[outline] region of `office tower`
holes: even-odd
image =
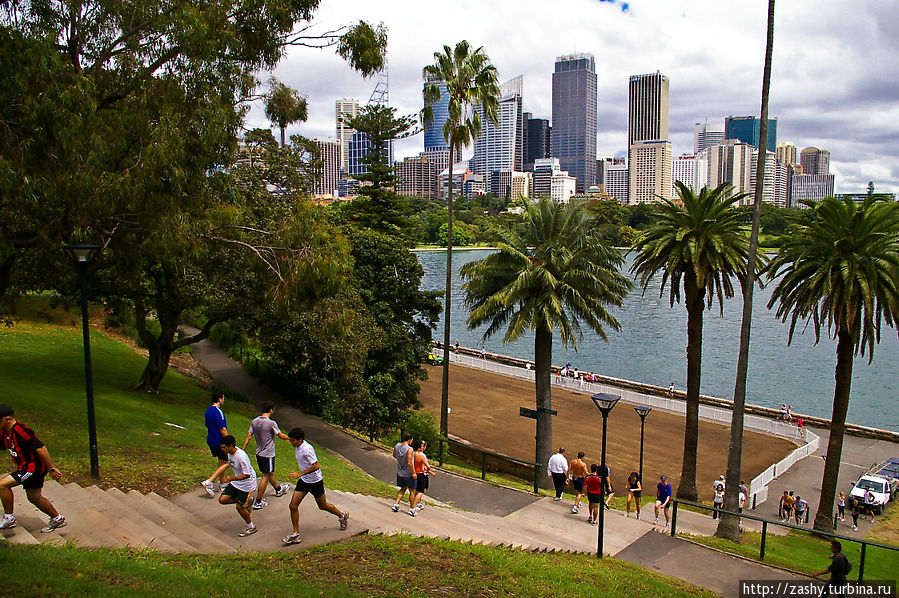
[[[441,94],[440,100],[436,103],[431,105],[433,119],[429,122],[423,123],[424,129],[424,147],[425,151],[439,149],[448,150],[448,143],[444,137],[443,128],[446,121],[449,117],[448,106],[448,97],[446,93],[446,87],[444,83],[440,81],[439,86]],[[423,89],[430,85],[432,82],[428,80],[424,82]]]
[[[796,146],[788,142],[782,142],[776,145],[776,159],[785,165],[793,165],[798,163],[797,156],[797,150]]]
[[[694,155],[698,155],[705,150],[716,145],[720,145],[725,140],[724,131],[724,126],[722,122],[712,123],[705,122],[703,123],[695,123],[694,128]]]
[[[684,184],[694,192],[698,193],[703,185],[699,184],[700,178],[705,179],[707,168],[707,158],[698,156],[691,154],[683,154],[673,159],[672,164],[672,184],[671,197],[674,198],[678,197],[674,182],[678,181]]]
[[[830,174],[794,174],[792,178],[792,185],[790,203],[790,207],[807,207],[801,204],[799,200],[808,200],[819,201],[834,194],[834,175]]]
[[[314,178],[313,185],[313,195],[317,197],[327,197],[334,198],[338,197],[338,188],[340,153],[340,143],[337,139],[315,138],[314,141],[321,153],[321,165],[319,170]]]
[[[454,194],[469,199],[485,193],[486,189],[484,178],[482,175],[473,173],[469,168],[469,162],[460,162],[453,165],[453,189]],[[440,199],[448,198],[449,169],[447,168],[440,173],[438,181],[438,187],[440,195]]]
[[[336,137],[340,145],[340,161],[339,166],[342,173],[347,172],[349,155],[348,148],[351,137],[355,130],[345,124],[344,120],[358,117],[359,109],[359,104],[357,100],[351,99],[340,99],[336,101]]]
[[[603,189],[606,194],[624,204],[628,204],[628,171],[626,163],[622,158],[621,162],[606,162],[604,168]]]
[[[428,158],[423,151],[418,157],[407,157],[401,162],[397,162],[397,179],[396,190],[399,195],[422,197],[428,199],[437,199],[437,180],[439,171],[436,163]],[[448,156],[448,151],[444,152]]]
[[[658,201],[659,197],[669,197],[671,189],[671,146],[668,140],[669,130],[669,80],[667,76],[657,72],[653,74],[632,75],[629,80],[628,159],[629,174],[628,203],[634,204]]]
[[[780,207],[786,207],[786,202],[779,205],[777,191],[777,180],[778,172],[776,154],[772,151],[767,151],[766,156],[764,180],[762,192],[762,201]],[[751,197],[747,197],[746,200],[750,205],[754,200],[754,196],[757,177],[757,163],[759,154],[758,150],[754,150],[752,154],[752,164],[750,182],[751,192]]]
[[[507,197],[510,199],[529,198],[531,195],[531,189],[532,173],[528,172],[519,172],[506,169],[493,171],[489,176],[490,180],[487,189],[498,197]]]
[[[567,203],[576,192],[577,178],[560,169],[560,160],[556,158],[549,158],[545,159],[537,159],[534,164],[533,181],[533,197],[548,196],[558,202]]]
[[[474,141],[474,153],[471,163],[471,168],[474,173],[483,176],[486,181],[491,172],[506,169],[520,171],[522,162],[520,153],[522,146],[522,77],[519,76],[501,85],[501,97],[497,111],[498,125],[494,123],[484,115],[480,106],[476,107],[481,118],[482,132]]]
[[[800,152],[800,161],[802,168],[802,173],[809,175],[825,175],[829,174],[830,152],[827,150],[819,149],[815,147],[807,147]]]
[[[791,166],[776,160],[775,169],[776,167],[775,190],[775,205],[779,207],[788,207],[790,203],[791,177]]]
[[[760,126],[760,118],[753,116],[730,116],[725,119],[725,139],[730,140],[736,140],[750,145],[757,149],[759,148]],[[776,147],[777,117],[769,117],[768,121],[767,138],[767,149],[771,150]]]
[[[350,138],[347,151],[347,165],[346,174],[351,177],[367,173],[369,168],[363,163],[363,158],[367,156],[371,151],[371,143],[367,134],[362,132],[354,131]]]
[[[523,162],[523,170],[528,171],[533,171],[535,159],[543,159],[551,157],[551,135],[552,127],[547,119],[540,119],[528,118],[525,122],[526,129],[525,134],[526,141],[525,146],[526,150]]]
[[[552,114],[551,155],[559,159],[561,168],[577,178],[577,192],[581,193],[596,182],[597,84],[593,54],[580,53],[557,57],[552,78]]]
[[[732,188],[727,197],[742,192],[753,193],[751,182],[753,175],[753,147],[749,144],[728,139],[724,144],[707,149],[709,163],[708,170],[709,174],[708,187],[713,188],[723,183],[729,183]],[[741,201],[739,205],[750,205],[754,201],[751,195]]]

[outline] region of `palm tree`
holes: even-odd
[[[500,92],[497,80],[497,72],[482,47],[472,50],[468,42],[463,39],[453,49],[445,45],[442,53],[434,52],[435,63],[424,67],[423,76],[428,83],[424,90],[424,108],[420,119],[425,123],[433,122],[433,106],[445,95],[448,101],[448,117],[443,126],[443,135],[449,146],[449,168],[446,277],[445,292],[444,347],[440,427],[441,433],[445,436],[448,430],[447,412],[448,402],[450,329],[452,277],[453,219],[453,164],[456,154],[469,145],[480,134],[482,127],[480,113],[474,108],[479,107],[485,116],[496,124]]]
[[[748,254],[747,239],[744,228],[739,221],[739,212],[733,207],[745,194],[730,195],[731,189],[726,183],[711,190],[703,188],[698,195],[681,182],[676,182],[679,203],[666,198],[658,205],[658,222],[639,235],[633,244],[636,257],[631,269],[640,279],[644,293],[656,274],[662,273],[660,297],[664,294],[666,282],[670,281],[669,297],[671,306],[680,301],[682,284],[687,317],[687,370],[686,415],[682,472],[677,497],[688,500],[697,500],[696,474],[699,422],[698,418],[701,372],[703,315],[707,305],[710,309],[715,296],[723,313],[723,299],[734,295],[732,279],[743,277]]]
[[[725,510],[735,512],[739,507],[739,485],[741,478],[741,467],[746,387],[748,367],[754,286],[757,279],[756,268],[747,262],[746,283],[743,287],[743,304],[737,365],[733,401],[726,481]],[[766,52],[764,60],[759,132],[759,149],[756,170],[756,183],[754,193],[753,213],[748,254],[757,257],[761,209],[767,157],[768,110],[773,46],[775,0],[769,0],[768,7]],[[739,517],[722,513],[715,535],[739,542],[740,530]]]
[[[882,196],[868,196],[863,203],[829,197],[817,204],[807,202],[813,211],[804,222],[798,218],[788,229],[787,241],[766,269],[769,280],[781,276],[767,306],[778,304],[776,315],[785,321],[790,317],[789,343],[792,339],[797,320],[811,321],[818,343],[822,327],[837,340],[834,396],[829,438],[820,499],[814,523],[814,529],[832,531],[833,507],[839,471],[854,357],[867,349],[869,364],[873,357],[875,344],[879,342],[882,320],[890,327],[899,319],[899,205],[885,200]]]
[[[305,121],[308,117],[307,100],[295,90],[284,84],[273,76],[269,80],[269,91],[265,96],[265,113],[270,122],[278,126],[281,133],[281,146],[285,145],[286,139],[285,130],[290,124],[301,121]]]
[[[466,264],[462,269],[467,305],[472,308],[468,320],[470,330],[489,323],[483,338],[491,337],[505,327],[504,343],[514,342],[529,330],[535,332],[534,355],[538,419],[537,458],[539,463],[546,463],[553,451],[550,413],[540,408],[551,409],[551,368],[553,332],[558,331],[565,348],[570,344],[576,349],[585,325],[607,341],[605,326],[619,331],[620,324],[605,308],[609,305],[620,306],[632,284],[629,278],[618,271],[623,261],[622,253],[599,242],[591,217],[582,208],[545,198],[528,204],[522,230],[518,234],[504,233],[498,251],[481,260]]]

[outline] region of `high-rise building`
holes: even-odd
[[[459,196],[469,199],[485,193],[486,189],[483,176],[472,172],[469,168],[468,162],[460,162],[453,165],[453,193],[455,198]],[[438,187],[440,195],[440,199],[448,198],[449,188],[449,170],[447,168],[440,173],[438,181]]]
[[[494,123],[484,115],[480,105],[475,109],[479,111],[482,127],[481,134],[474,140],[474,156],[471,161],[471,168],[474,173],[483,176],[486,181],[491,172],[504,169],[520,171],[522,162],[521,157],[522,143],[522,77],[519,76],[501,85],[501,97],[497,111],[498,125]]]
[[[487,190],[498,197],[507,197],[511,199],[528,198],[531,196],[531,189],[532,173],[504,170],[491,171],[489,184],[487,186]]]
[[[702,187],[707,186],[708,166],[708,151],[703,151],[700,155],[684,154],[673,159],[672,164],[672,184],[671,197],[676,198],[677,194],[674,182],[678,181],[690,188],[693,192],[698,193]]]
[[[593,55],[580,53],[557,57],[552,78],[552,110],[551,155],[559,159],[561,167],[577,179],[577,192],[581,193],[596,183],[597,79]]]
[[[626,163],[622,158],[620,162],[604,163],[603,188],[604,192],[622,204],[628,204],[628,171]]]
[[[751,194],[741,201],[739,205],[750,205],[753,201],[753,190],[751,182],[753,175],[753,147],[749,144],[728,139],[721,145],[707,149],[709,155],[708,170],[709,174],[708,187],[713,188],[723,183],[729,183],[732,188],[727,197],[744,192]]]
[[[525,153],[523,166],[523,170],[528,171],[533,171],[535,160],[547,158],[551,157],[551,135],[552,127],[547,119],[537,119],[529,117],[525,119],[526,133]]]
[[[780,207],[786,207],[786,202],[783,196],[778,197],[777,189],[778,185],[778,172],[776,154],[772,151],[766,151],[766,157],[764,179],[762,191],[762,201]],[[746,198],[747,203],[750,204],[754,201],[754,196],[757,177],[757,163],[759,154],[758,150],[754,150],[752,154],[752,162],[750,182],[751,192],[751,196]]]
[[[800,203],[800,200],[808,200],[819,201],[834,194],[834,175],[830,174],[794,174],[792,177],[792,185],[790,203],[790,207],[806,207]]]
[[[782,142],[777,144],[775,153],[778,161],[787,166],[793,165],[798,163],[797,156],[797,150],[796,146],[788,142]]]
[[[809,175],[825,175],[829,174],[830,154],[828,150],[819,149],[815,147],[807,147],[800,152],[800,162],[802,166],[802,173]]]
[[[336,137],[340,145],[340,161],[339,166],[342,173],[347,172],[349,156],[348,150],[349,143],[355,130],[347,125],[345,121],[358,116],[359,110],[359,101],[352,99],[340,99],[336,101],[335,111],[336,119]]]
[[[337,139],[315,138],[314,142],[321,154],[321,165],[319,170],[314,178],[313,187],[313,195],[322,198],[337,198],[339,194],[338,189],[340,150],[340,143]]]
[[[448,107],[449,99],[446,93],[446,86],[444,82],[439,82],[439,87],[441,94],[440,101],[431,105],[433,119],[429,122],[424,123],[424,147],[425,151],[436,149],[448,149],[448,143],[444,137],[443,128],[444,124],[449,117],[449,112]],[[428,86],[433,82],[427,79],[424,83],[424,87]]]
[[[371,151],[371,143],[367,134],[357,131],[353,131],[347,149],[347,167],[345,171],[347,175],[351,177],[367,173],[369,168],[363,163],[363,158],[367,156]]]
[[[397,178],[396,191],[403,196],[414,196],[429,199],[437,199],[437,183],[438,173],[437,164],[428,158],[423,151],[419,156],[404,158],[403,162],[397,164]]]
[[[724,131],[724,126],[722,122],[711,123],[707,122],[694,124],[694,155],[698,155],[705,150],[716,145],[720,145],[725,140]]]
[[[572,195],[576,194],[576,177],[570,176],[568,172],[561,170],[559,158],[548,158],[535,160],[533,176],[533,197],[548,196],[557,202],[568,203]]]
[[[628,160],[629,175],[628,194],[628,203],[633,204],[658,201],[659,197],[669,197],[671,190],[671,145],[668,140],[669,132],[669,77],[658,72],[652,74],[632,75],[629,80]]]
[[[760,119],[755,116],[730,116],[725,119],[725,139],[731,140],[736,140],[750,145],[757,149],[759,148],[760,132]],[[767,140],[767,149],[771,150],[776,147],[777,117],[768,117]]]

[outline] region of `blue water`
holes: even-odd
[[[670,308],[667,292],[661,299],[657,282],[643,295],[639,286],[630,292],[621,308],[612,309],[621,326],[620,333],[607,329],[608,344],[591,331],[585,333],[576,353],[570,346],[566,351],[556,337],[553,348],[553,364],[563,365],[568,362],[580,370],[667,387],[672,381],[679,390],[686,387],[686,311],[682,303]],[[833,396],[836,341],[822,335],[821,341],[816,347],[811,327],[803,333],[799,323],[792,344],[787,346],[788,323],[782,323],[766,308],[773,286],[755,291],[746,402],[778,408],[782,403],[792,404],[795,412],[830,418]],[[899,431],[899,408],[895,393],[899,355],[899,337],[894,329],[884,328],[873,362],[859,356],[854,365],[848,421],[858,424]],[[719,315],[717,302],[705,313],[701,393],[729,399],[733,396],[742,304],[742,296],[725,301],[723,317]],[[469,331],[465,323],[467,316],[458,270],[466,263],[483,258],[489,251],[453,251],[455,275],[451,334],[461,345],[533,360],[533,334],[507,346],[502,343],[502,334],[482,341],[483,328]],[[445,252],[419,252],[418,257],[425,270],[422,287],[429,290],[443,290],[445,281]],[[443,339],[443,324],[441,320],[434,338]]]

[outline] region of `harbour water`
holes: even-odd
[[[553,364],[563,365],[569,362],[580,370],[667,387],[672,381],[678,389],[684,389],[686,381],[686,311],[682,303],[670,307],[667,291],[660,299],[657,281],[644,293],[638,286],[629,293],[622,307],[611,310],[622,326],[619,332],[607,328],[608,344],[591,331],[586,330],[576,349],[563,347],[559,339],[554,339]],[[789,324],[781,322],[767,306],[773,286],[755,291],[747,395],[748,403],[778,408],[782,403],[791,404],[796,412],[830,418],[833,397],[836,341],[822,335],[820,343],[814,345],[814,331],[799,323],[791,345],[787,345]],[[899,337],[894,329],[884,327],[871,364],[866,356],[857,358],[854,365],[848,421],[857,424],[899,431],[899,402],[896,397],[897,367],[899,363]],[[732,399],[743,300],[738,296],[725,301],[723,317],[716,302],[705,314],[703,345],[702,394]],[[467,313],[459,270],[464,264],[485,257],[489,250],[453,251],[454,281],[451,338],[466,346],[526,359],[533,359],[533,334],[511,344],[502,344],[502,334],[482,341],[483,328],[470,331],[466,324]],[[421,287],[430,290],[442,290],[445,282],[445,251],[417,253],[425,272]],[[441,320],[434,338],[443,339],[443,324]]]

